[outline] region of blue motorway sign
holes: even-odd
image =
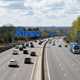
[[[37,31],[24,31],[24,30],[20,28],[21,29],[16,29],[16,36],[19,37],[40,37],[41,35],[41,33]]]

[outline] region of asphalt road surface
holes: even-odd
[[[29,55],[31,54],[27,55],[23,54],[22,51],[19,51],[19,55],[12,55],[13,50],[15,48],[13,48],[11,49],[10,49],[4,52],[0,53],[0,80],[31,80],[32,72],[33,72],[33,68],[35,64],[36,60],[36,57],[32,57]],[[14,59],[18,61],[19,67],[20,68],[12,68],[8,67],[8,66],[10,59]],[[32,60],[33,64],[24,64],[24,58],[26,57],[31,57]],[[38,54],[38,51],[40,47],[41,46],[37,46],[39,45],[37,44],[34,45],[39,47],[37,48],[38,47],[34,48],[27,48],[29,51],[29,53],[32,51],[36,51]]]
[[[48,43],[47,46],[45,54],[46,54],[45,57],[46,55],[47,66],[48,76],[49,80],[80,80],[80,55],[71,53],[69,49],[69,48],[64,47],[64,42],[63,41],[58,39],[57,41],[56,39],[56,46],[51,46],[53,45]],[[59,44],[62,44],[62,47],[58,47]]]

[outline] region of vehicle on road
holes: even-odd
[[[70,48],[72,48],[72,46],[79,44],[75,42],[71,42],[69,45]]]
[[[18,55],[19,53],[17,49],[13,50],[13,54],[12,52],[13,55]]]
[[[30,44],[31,49],[32,48],[34,48],[34,46],[32,42]]]
[[[53,41],[53,46],[55,46],[55,41]]]
[[[25,48],[26,48],[26,43],[22,44],[22,47]]]
[[[23,54],[29,54],[28,50],[24,49],[23,52]]]
[[[59,45],[59,47],[62,47],[62,45]]]
[[[19,45],[16,45],[15,48],[18,49],[19,47]]]
[[[66,44],[63,46],[68,47],[68,45]]]
[[[18,63],[15,59],[11,59],[8,65],[10,67],[19,67]]]
[[[32,62],[31,63],[31,58],[28,58],[28,57],[24,59],[24,64],[31,64]]]
[[[78,53],[79,55],[80,51],[80,46],[76,44],[77,45],[73,45],[70,50],[71,50],[72,53],[76,53],[77,54]]]
[[[36,56],[36,52],[32,51],[30,55],[32,56]]]
[[[19,50],[22,51],[23,49],[23,45],[19,45]]]

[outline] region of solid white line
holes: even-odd
[[[29,80],[34,80],[34,75],[37,63],[38,63],[38,56],[34,64],[31,75],[31,79]]]
[[[48,59],[47,55],[47,51],[46,54],[46,63],[47,67],[48,77],[49,79],[47,80],[51,80],[50,78],[50,74],[49,67],[48,61],[47,57]]]

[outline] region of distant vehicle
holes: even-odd
[[[24,49],[23,52],[23,54],[29,54],[28,50]]]
[[[16,45],[15,48],[18,49],[19,47],[19,45]]]
[[[18,62],[16,60],[12,59],[11,59],[8,66],[11,67],[19,67]]]
[[[36,52],[32,51],[30,55],[32,56],[36,56]]]
[[[19,50],[22,51],[23,49],[23,45],[19,45]]]
[[[41,44],[45,41],[39,41],[39,45],[43,45]]]
[[[68,47],[67,43],[65,46],[66,47]]]
[[[75,45],[79,44],[75,42],[72,42],[69,44],[70,48],[74,45]]]
[[[55,41],[53,41],[53,46],[55,46]]]
[[[22,47],[25,48],[26,48],[26,44],[22,44]]]
[[[24,61],[25,64],[31,64],[32,62],[31,63],[31,58],[25,58]]]
[[[62,47],[62,45],[59,45],[59,47]]]
[[[71,52],[73,53],[77,53],[75,54],[80,53],[80,46],[76,44],[77,45],[73,45],[71,48]]]
[[[19,54],[18,50],[14,49],[16,50],[13,50],[13,55],[15,55]]]
[[[34,47],[34,46],[32,42],[30,44],[31,49],[32,48]]]
[[[26,47],[29,47],[29,43],[26,43]]]

